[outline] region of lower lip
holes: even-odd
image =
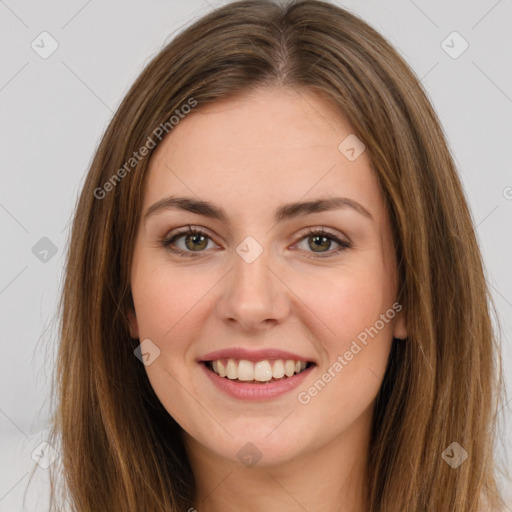
[[[207,376],[219,389],[232,397],[243,400],[262,400],[271,399],[282,395],[298,387],[307,377],[315,365],[313,365],[299,373],[291,377],[286,377],[281,380],[267,383],[256,384],[236,382],[227,378],[220,376],[208,368],[204,363],[200,363]]]

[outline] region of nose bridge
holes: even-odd
[[[272,257],[268,247],[263,248],[256,240],[247,238],[237,248],[233,258],[233,268],[226,283],[226,287],[220,302],[222,317],[234,319],[246,328],[254,328],[261,324],[267,324],[269,320],[281,320],[287,314],[288,308],[285,288],[280,281],[270,269],[272,265]]]

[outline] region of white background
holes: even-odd
[[[99,139],[126,91],[149,60],[180,28],[222,3],[213,0],[161,1],[106,0],[30,1],[0,0],[0,156],[1,160],[0,217],[1,239],[0,307],[4,358],[0,360],[0,512],[42,509],[48,470],[39,469],[24,506],[21,499],[33,464],[30,454],[45,438],[53,351],[56,344],[55,313],[71,216],[75,201]],[[449,1],[433,0],[366,1],[337,1],[342,6],[361,16],[391,41],[412,67],[424,85],[444,127],[467,194],[484,257],[488,279],[500,314],[505,372],[508,376],[508,401],[512,396],[512,353],[510,342],[512,331],[512,238],[512,57],[512,0]],[[456,30],[470,46],[457,59],[448,55],[440,44]],[[56,51],[45,60],[30,47],[45,30],[59,43]],[[511,402],[499,411],[505,432],[499,454],[512,448]],[[43,263],[31,250],[45,236],[56,246],[56,254]],[[462,40],[451,38],[453,50],[461,49]]]

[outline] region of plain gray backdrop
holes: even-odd
[[[48,424],[50,379],[53,371],[53,349],[56,345],[55,314],[71,217],[77,196],[100,138],[126,91],[151,58],[185,25],[225,2],[211,0],[165,1],[104,0],[30,1],[0,0],[0,120],[1,189],[0,194],[1,257],[0,292],[3,358],[0,362],[0,511],[44,510],[48,470],[40,467],[23,506],[22,499],[30,471],[43,447]],[[421,80],[442,123],[468,197],[486,267],[487,277],[497,306],[502,329],[503,354],[509,401],[511,397],[512,352],[509,341],[512,333],[512,239],[512,57],[512,0],[447,1],[408,0],[376,1],[340,1],[336,2],[369,22],[399,50]],[[511,402],[499,410],[505,433],[497,450],[502,461],[504,449],[512,449]]]

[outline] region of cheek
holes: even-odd
[[[394,298],[393,293],[392,279],[387,275],[381,262],[366,261],[366,265],[354,266],[346,269],[342,268],[321,277],[303,279],[297,282],[296,292],[313,313],[310,328],[321,342],[323,350],[327,352],[330,360],[349,349],[351,342],[361,334],[361,338],[391,306]],[[379,322],[379,335],[383,338],[389,337],[391,329],[391,322],[386,322],[383,327]]]
[[[160,353],[153,363],[145,367],[152,388],[166,409],[179,424],[188,425],[190,418],[190,392],[193,396],[200,394],[189,374],[190,370],[194,365],[190,365],[189,349],[200,336],[199,330],[204,320],[205,296],[215,283],[215,279],[208,279],[209,273],[172,268],[170,264],[148,259],[135,267],[132,276],[132,292],[139,330],[139,340],[149,339],[157,345]],[[183,382],[188,382],[184,392]],[[196,414],[201,415],[199,409]]]
[[[171,337],[175,337],[175,331],[180,329],[181,325],[186,323],[187,318],[210,287],[204,278],[207,276],[196,274],[195,278],[190,272],[172,269],[170,265],[140,265],[133,274],[132,285],[132,292],[138,324],[140,338],[149,338],[161,342]]]
[[[325,282],[321,293],[311,294],[304,302],[315,305],[311,307],[322,321],[316,321],[317,329],[315,334],[322,352],[321,368],[314,381],[299,389],[297,398],[303,409],[300,413],[307,417],[321,416],[324,426],[333,435],[346,428],[369,408],[381,385],[391,348],[393,319],[396,313],[391,308],[394,301],[392,282],[380,265],[362,268],[356,272],[352,266],[350,272],[334,274]]]

